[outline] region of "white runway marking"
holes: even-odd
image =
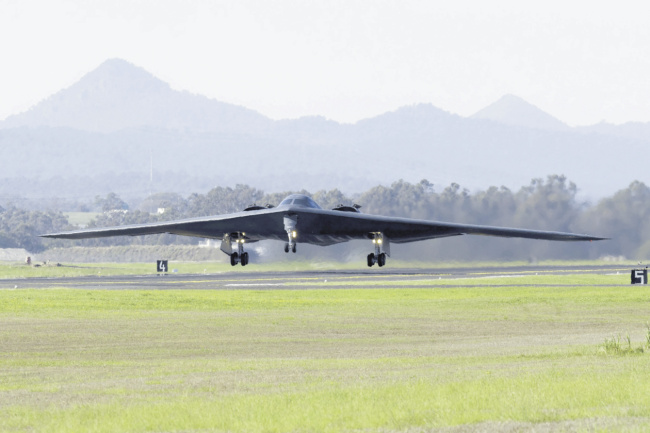
[[[226,284],[225,287],[233,287],[252,286],[283,286],[286,284],[282,283],[234,283],[230,284]]]

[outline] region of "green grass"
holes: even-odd
[[[633,347],[647,343],[648,286],[606,286],[614,276],[575,275],[575,286],[553,286],[553,276],[527,276],[489,280],[515,286],[477,286],[474,278],[461,287],[400,288],[393,283],[374,289],[322,290],[215,290],[115,291],[68,289],[42,289],[0,290],[0,431],[134,431],[269,431],[399,431],[460,426],[460,430],[526,430],[542,425],[551,430],[645,430],[650,428],[650,354],[631,351],[608,352],[603,345],[608,339],[629,334]],[[552,282],[547,286],[523,286],[539,278]]]

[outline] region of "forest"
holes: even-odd
[[[564,176],[551,175],[544,179],[533,179],[530,184],[514,191],[504,187],[494,187],[472,192],[455,183],[441,187],[424,180],[414,184],[400,180],[388,186],[376,186],[360,194],[348,196],[337,189],[316,191],[290,191],[270,193],[245,185],[230,187],[216,187],[203,194],[195,193],[185,197],[172,193],[157,193],[136,204],[128,204],[114,193],[95,199],[94,205],[97,215],[87,226],[94,227],[142,223],[237,212],[252,204],[277,204],[289,193],[307,193],[326,210],[341,204],[359,204],[363,213],[453,222],[583,233],[610,238],[604,241],[586,243],[571,243],[471,236],[419,242],[398,247],[399,254],[406,259],[433,260],[498,260],[595,259],[609,256],[640,260],[650,257],[650,187],[637,181],[596,203],[584,203],[577,199],[578,187]],[[38,234],[78,228],[70,223],[66,214],[59,211],[28,211],[9,204],[0,208],[0,248],[23,248],[32,253],[38,253],[54,247],[87,246],[197,244],[201,239],[167,235],[110,238],[75,241],[43,239]],[[328,256],[346,255],[345,248],[370,248],[366,245],[334,247]]]

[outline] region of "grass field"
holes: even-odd
[[[183,432],[232,431],[351,431],[376,432],[409,431],[650,431],[650,353],[647,346],[650,299],[647,286],[629,286],[626,276],[572,276],[561,280],[576,285],[559,287],[556,276],[533,275],[516,278],[455,280],[452,288],[430,280],[431,288],[413,289],[390,283],[371,289],[321,290],[114,291],[70,289],[0,290],[0,431]]]

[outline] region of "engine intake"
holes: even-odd
[[[273,208],[274,206],[270,204],[265,204],[267,205],[261,206],[256,204],[252,204],[250,205],[243,210],[246,211],[250,211],[268,209]]]
[[[354,204],[351,206],[340,204],[331,210],[347,212],[353,212],[360,213],[360,210],[361,206],[357,204]]]

